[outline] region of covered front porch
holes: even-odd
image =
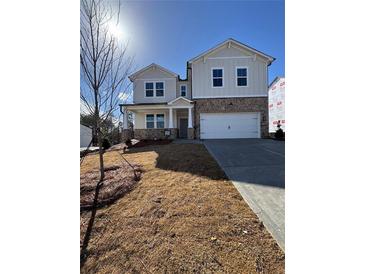
[[[123,130],[129,130],[127,118],[130,112],[133,112],[134,120],[133,137],[137,139],[174,139],[178,138],[189,139],[194,139],[193,118],[193,102],[183,97],[179,97],[172,101],[167,103],[141,104],[130,104],[122,106],[122,111],[124,115],[123,126]]]

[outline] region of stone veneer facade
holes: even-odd
[[[134,133],[132,129],[123,129],[122,132],[121,137],[121,141],[124,142],[129,139],[130,140],[134,138],[134,134],[132,133]]]
[[[176,139],[177,137],[177,129],[175,128],[171,129],[134,129],[134,138],[141,140],[144,139],[151,139],[149,140],[158,139]],[[170,131],[170,136],[165,136],[165,131],[168,130]]]
[[[187,135],[187,139],[195,139],[194,128],[188,128]]]
[[[200,113],[222,113],[245,112],[261,112],[261,138],[265,138],[269,136],[268,129],[268,97],[238,97],[236,98],[216,98],[198,99],[194,99],[195,105],[193,109],[194,113],[194,120],[195,138],[200,139]]]

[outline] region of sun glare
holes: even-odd
[[[117,24],[113,22],[109,22],[111,23],[108,23],[108,32],[116,39],[120,41],[121,40],[125,38],[125,33],[122,28],[121,24]]]

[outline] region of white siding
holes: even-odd
[[[176,96],[179,97],[181,96],[180,87],[181,85],[185,85],[187,88],[187,96],[184,98],[191,99],[191,92],[190,83],[187,81],[178,81],[177,85]]]
[[[269,106],[268,105],[269,113],[269,131],[270,133],[274,133],[277,129],[277,123],[279,120],[282,126],[281,127],[285,132],[285,78],[280,78],[271,86],[270,87],[268,92],[269,94],[268,102]]]
[[[192,64],[192,80],[193,98],[211,98],[238,97],[267,96],[267,65],[265,61],[257,55],[254,61],[253,55],[234,48],[222,48],[222,49],[206,57],[205,61],[202,59],[197,62]],[[224,87],[220,88],[212,88],[212,67],[222,67],[224,70]],[[248,87],[236,87],[236,67],[242,67],[248,67]]]
[[[149,69],[140,75],[134,80],[133,85],[133,102],[137,104],[140,103],[153,103],[168,102],[176,98],[176,78],[158,69]],[[164,97],[145,97],[145,82],[151,81],[153,82],[157,81],[161,81],[165,83],[164,86],[165,88]]]

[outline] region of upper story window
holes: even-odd
[[[145,85],[145,96],[148,97],[153,97],[154,95],[154,83],[152,82],[146,82]]]
[[[154,128],[154,114],[146,114],[146,126],[147,130],[149,128]]]
[[[153,96],[160,97],[164,97],[164,82],[145,82],[145,97],[155,97]]]
[[[158,82],[154,83],[156,84],[156,97],[163,97],[164,95],[164,82]]]
[[[187,93],[187,86],[185,85],[181,85],[180,88],[180,96],[185,97],[186,97]]]
[[[239,87],[243,86],[247,86],[248,82],[247,75],[247,68],[243,67],[240,67],[236,68],[236,85]]]
[[[223,87],[223,68],[213,68],[212,71],[212,86],[215,87]]]

